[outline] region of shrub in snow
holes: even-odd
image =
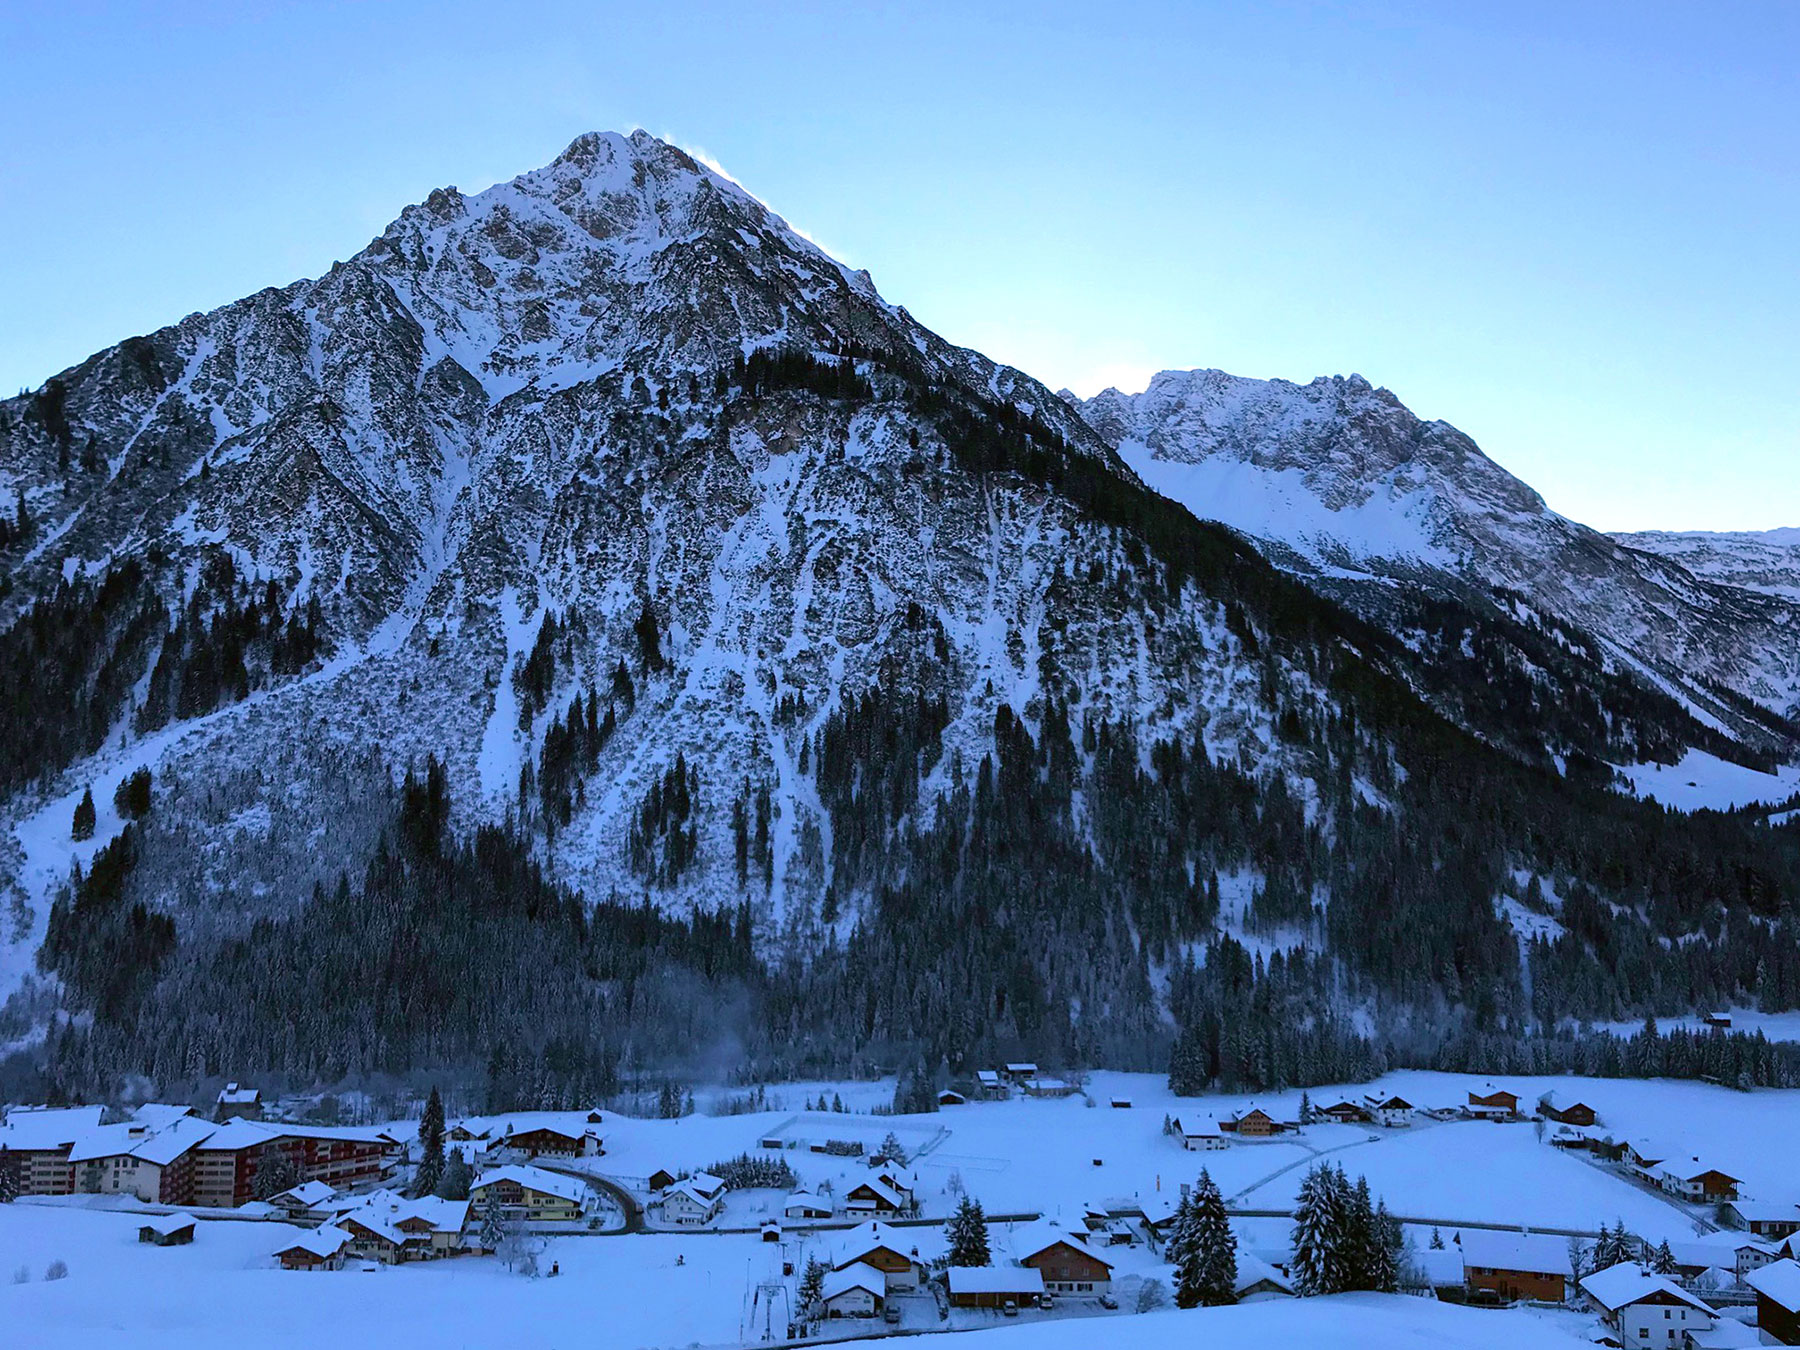
[[[53,1281],[65,1278],[69,1272],[65,1262],[60,1259],[52,1261],[46,1269],[44,1277],[46,1281]]]
[[[30,1281],[31,1275],[29,1267],[21,1264],[13,1273],[12,1282],[16,1285],[26,1284]]]
[[[1168,1290],[1160,1279],[1146,1278],[1140,1285],[1134,1310],[1139,1313],[1151,1312],[1167,1306],[1168,1300]]]

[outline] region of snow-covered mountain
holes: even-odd
[[[341,782],[373,749],[395,769],[434,753],[447,760],[459,809],[494,820],[536,809],[546,744],[575,696],[610,707],[620,727],[543,831],[549,865],[593,896],[655,894],[680,908],[738,901],[733,812],[768,797],[767,917],[818,902],[830,880],[831,825],[805,767],[808,748],[843,693],[907,687],[919,644],[935,644],[948,678],[949,749],[928,788],[978,761],[1000,704],[1033,709],[1053,650],[1079,679],[1077,714],[1199,723],[1220,753],[1259,762],[1273,739],[1255,671],[1233,657],[1220,606],[1196,606],[1149,630],[1119,571],[1122,541],[1062,497],[1024,484],[991,488],[961,466],[918,397],[995,410],[1128,481],[1129,473],[1065,403],[1026,376],[941,341],[727,180],[645,133],[581,136],[552,165],[469,197],[447,188],[406,210],[371,246],[318,279],[271,290],[101,353],[37,391],[0,405],[0,490],[22,494],[32,533],[11,566],[10,611],[134,558],[170,612],[216,625],[227,601],[202,583],[219,554],[285,615],[317,602],[320,656],[297,674],[250,666],[248,698],[168,699],[174,715],[145,719],[154,681],[137,683],[93,755],[50,766],[9,803],[20,914],[11,968],[28,965],[54,887],[118,827],[113,788],[140,764],[154,767],[159,796],[216,846],[181,878],[231,917],[280,906],[345,863],[317,841],[355,835]],[[748,352],[855,353],[875,380],[869,398],[724,396]],[[674,884],[650,883],[628,840],[678,757],[694,777],[693,859]],[[101,817],[93,841],[69,841],[69,814],[90,784]]]
[[[1200,370],[1163,372],[1139,395],[1108,390],[1080,405],[1086,418],[1148,484],[1208,519],[1218,520],[1254,539],[1271,559],[1375,617],[1383,613],[1381,588],[1466,586],[1500,600],[1503,610],[1536,626],[1546,622],[1592,637],[1609,665],[1675,697],[1702,723],[1785,759],[1796,751],[1792,729],[1768,725],[1753,709],[1800,719],[1800,590],[1793,586],[1796,552],[1782,536],[1606,536],[1552,512],[1536,492],[1488,458],[1467,436],[1445,422],[1420,420],[1388,392],[1357,376],[1322,378],[1305,385]]]
[[[1280,988],[1255,1043],[1340,1080],[1376,1048],[1316,1013],[1352,980],[1363,1009],[1467,1000],[1480,1027],[1522,1016],[1528,989],[1550,1018],[1638,1007],[1605,959],[1760,904],[1789,887],[1788,858],[1747,822],[1676,824],[1608,792],[1612,764],[1735,756],[1747,774],[1793,752],[1795,604],[1568,523],[1459,435],[1354,378],[1299,387],[1196,372],[1077,406],[1024,375],[942,341],[732,183],[656,138],[583,135],[551,165],[474,195],[437,190],[346,263],[106,350],[0,408],[0,858],[0,1045],[42,1029],[57,1011],[93,1015],[94,1040],[54,1047],[73,1085],[127,1070],[163,1079],[280,1063],[297,1076],[483,1056],[510,1035],[534,1055],[653,1056],[752,1030],[706,998],[760,1000],[759,1046],[787,1063],[959,1052],[987,1037],[1080,1060],[1164,1058],[1171,1024],[1241,1025],[1263,955],[1324,952],[1263,967]],[[1577,884],[1619,896],[1621,937],[1520,982],[1520,905],[1540,931]],[[420,953],[465,967],[496,933],[486,987],[509,1027]],[[286,1018],[322,964],[343,983],[290,1038]],[[1757,962],[1725,959],[1698,997],[1724,1005]],[[1188,962],[1226,937],[1255,946],[1220,952],[1216,991]],[[267,989],[289,990],[270,1022],[237,1019]],[[1631,909],[1648,893],[1658,909],[1656,938]]]

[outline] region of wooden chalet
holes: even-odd
[[[483,1213],[491,1199],[498,1204],[502,1218],[530,1223],[556,1222],[565,1223],[577,1222],[584,1217],[591,1194],[584,1182],[575,1178],[529,1166],[512,1165],[483,1172],[470,1189],[470,1207],[477,1213]]]
[[[498,1142],[497,1147],[515,1151],[530,1159],[541,1157],[596,1157],[604,1155],[603,1141],[597,1131],[590,1129],[577,1136],[549,1126],[539,1126],[506,1134]]]
[[[886,1294],[916,1290],[923,1280],[924,1263],[920,1258],[918,1246],[911,1235],[878,1222],[872,1222],[853,1229],[838,1243],[833,1263],[833,1270],[842,1271],[860,1264],[880,1272],[884,1279]]]
[[[1041,1271],[1033,1267],[998,1265],[983,1267],[950,1266],[946,1273],[949,1303],[952,1307],[1001,1309],[1007,1306],[1022,1307],[1036,1304],[1045,1292],[1045,1282]]]
[[[1800,1345],[1800,1265],[1791,1259],[1783,1259],[1751,1272],[1744,1281],[1756,1292],[1759,1330],[1782,1345]]]
[[[1517,1095],[1505,1089],[1495,1089],[1490,1086],[1485,1093],[1468,1092],[1465,1114],[1477,1118],[1497,1120],[1513,1119],[1519,1115]]]
[[[1473,1230],[1463,1233],[1462,1246],[1466,1288],[1471,1296],[1485,1295],[1506,1303],[1522,1300],[1558,1304],[1564,1300],[1571,1273],[1566,1239],[1549,1235]]]
[[[323,1227],[303,1232],[287,1246],[278,1250],[275,1255],[283,1269],[308,1271],[341,1269],[349,1239],[348,1234],[335,1227]]]
[[[1245,1137],[1268,1137],[1291,1131],[1295,1126],[1276,1120],[1260,1107],[1253,1106],[1236,1115],[1224,1118],[1219,1122],[1221,1130]]]
[[[1045,1290],[1052,1292],[1079,1294],[1104,1294],[1111,1290],[1113,1263],[1095,1251],[1084,1237],[1067,1230],[1045,1227],[1014,1238],[1014,1250],[1021,1265],[1038,1271],[1043,1277]]]
[[[1544,1118],[1562,1124],[1582,1128],[1590,1128],[1598,1124],[1598,1116],[1594,1108],[1584,1102],[1575,1102],[1566,1107],[1560,1107],[1547,1100],[1540,1104],[1540,1111]]]
[[[1346,1099],[1317,1110],[1317,1114],[1339,1123],[1349,1124],[1368,1123],[1372,1118],[1368,1110],[1361,1105]]]
[[[183,1213],[156,1216],[143,1224],[138,1229],[138,1242],[166,1247],[191,1244],[195,1238],[196,1220],[190,1215]]]

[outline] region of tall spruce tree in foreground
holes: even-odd
[[[1175,1213],[1171,1235],[1166,1254],[1175,1271],[1175,1302],[1179,1308],[1193,1308],[1202,1302],[1201,1263],[1197,1213],[1192,1195],[1184,1192]]]
[[[947,1227],[949,1246],[949,1263],[954,1266],[987,1266],[991,1264],[991,1247],[985,1214],[981,1204],[965,1194],[960,1201]]]
[[[1223,1197],[1207,1171],[1203,1168],[1193,1202],[1199,1300],[1203,1306],[1222,1306],[1236,1302],[1237,1268],[1237,1243],[1230,1226]]]
[[[1381,1200],[1377,1205],[1373,1220],[1374,1241],[1371,1246],[1367,1288],[1377,1292],[1392,1293],[1399,1291],[1406,1248],[1403,1228]]]
[[[1377,1241],[1372,1197],[1365,1177],[1359,1177],[1354,1186],[1349,1185],[1340,1167],[1337,1171],[1338,1183],[1345,1197],[1342,1249],[1344,1264],[1344,1290],[1365,1290],[1373,1287],[1372,1279]]]
[[[420,1128],[421,1157],[415,1177],[415,1193],[422,1196],[434,1193],[443,1177],[445,1162],[445,1127],[443,1105],[437,1088],[434,1084],[425,1108]]]
[[[1344,1246],[1346,1198],[1341,1174],[1323,1162],[1310,1169],[1301,1183],[1294,1215],[1292,1272],[1297,1292],[1304,1296],[1333,1294],[1348,1288]]]

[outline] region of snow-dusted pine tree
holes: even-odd
[[[1377,1240],[1374,1224],[1374,1213],[1371,1194],[1365,1177],[1359,1177],[1354,1186],[1349,1185],[1340,1168],[1337,1177],[1345,1198],[1342,1253],[1345,1267],[1344,1277],[1346,1289],[1361,1290],[1373,1288],[1372,1271]]]
[[[1223,1197],[1207,1171],[1203,1169],[1193,1200],[1194,1223],[1200,1302],[1206,1306],[1221,1306],[1236,1302],[1237,1262],[1236,1240],[1230,1226]]]
[[[1399,1291],[1401,1272],[1405,1257],[1405,1239],[1402,1227],[1388,1209],[1384,1200],[1378,1203],[1373,1217],[1372,1230],[1373,1240],[1369,1250],[1368,1288],[1377,1292],[1391,1293]]]
[[[947,1235],[949,1246],[949,1263],[954,1266],[986,1266],[991,1264],[991,1250],[987,1225],[982,1205],[964,1194],[947,1226]]]
[[[414,1194],[421,1196],[434,1194],[441,1180],[445,1164],[445,1122],[442,1102],[438,1090],[434,1084],[425,1108],[419,1133],[421,1155],[415,1176]]]
[[[1191,1195],[1184,1193],[1176,1211],[1172,1232],[1166,1254],[1175,1271],[1175,1302],[1179,1308],[1190,1308],[1201,1305],[1203,1291],[1201,1284],[1201,1255],[1195,1205]]]
[[[1304,1296],[1330,1294],[1343,1291],[1347,1286],[1343,1247],[1345,1234],[1345,1200],[1341,1177],[1329,1164],[1321,1163],[1308,1171],[1300,1186],[1294,1218],[1292,1274],[1297,1292]]]

